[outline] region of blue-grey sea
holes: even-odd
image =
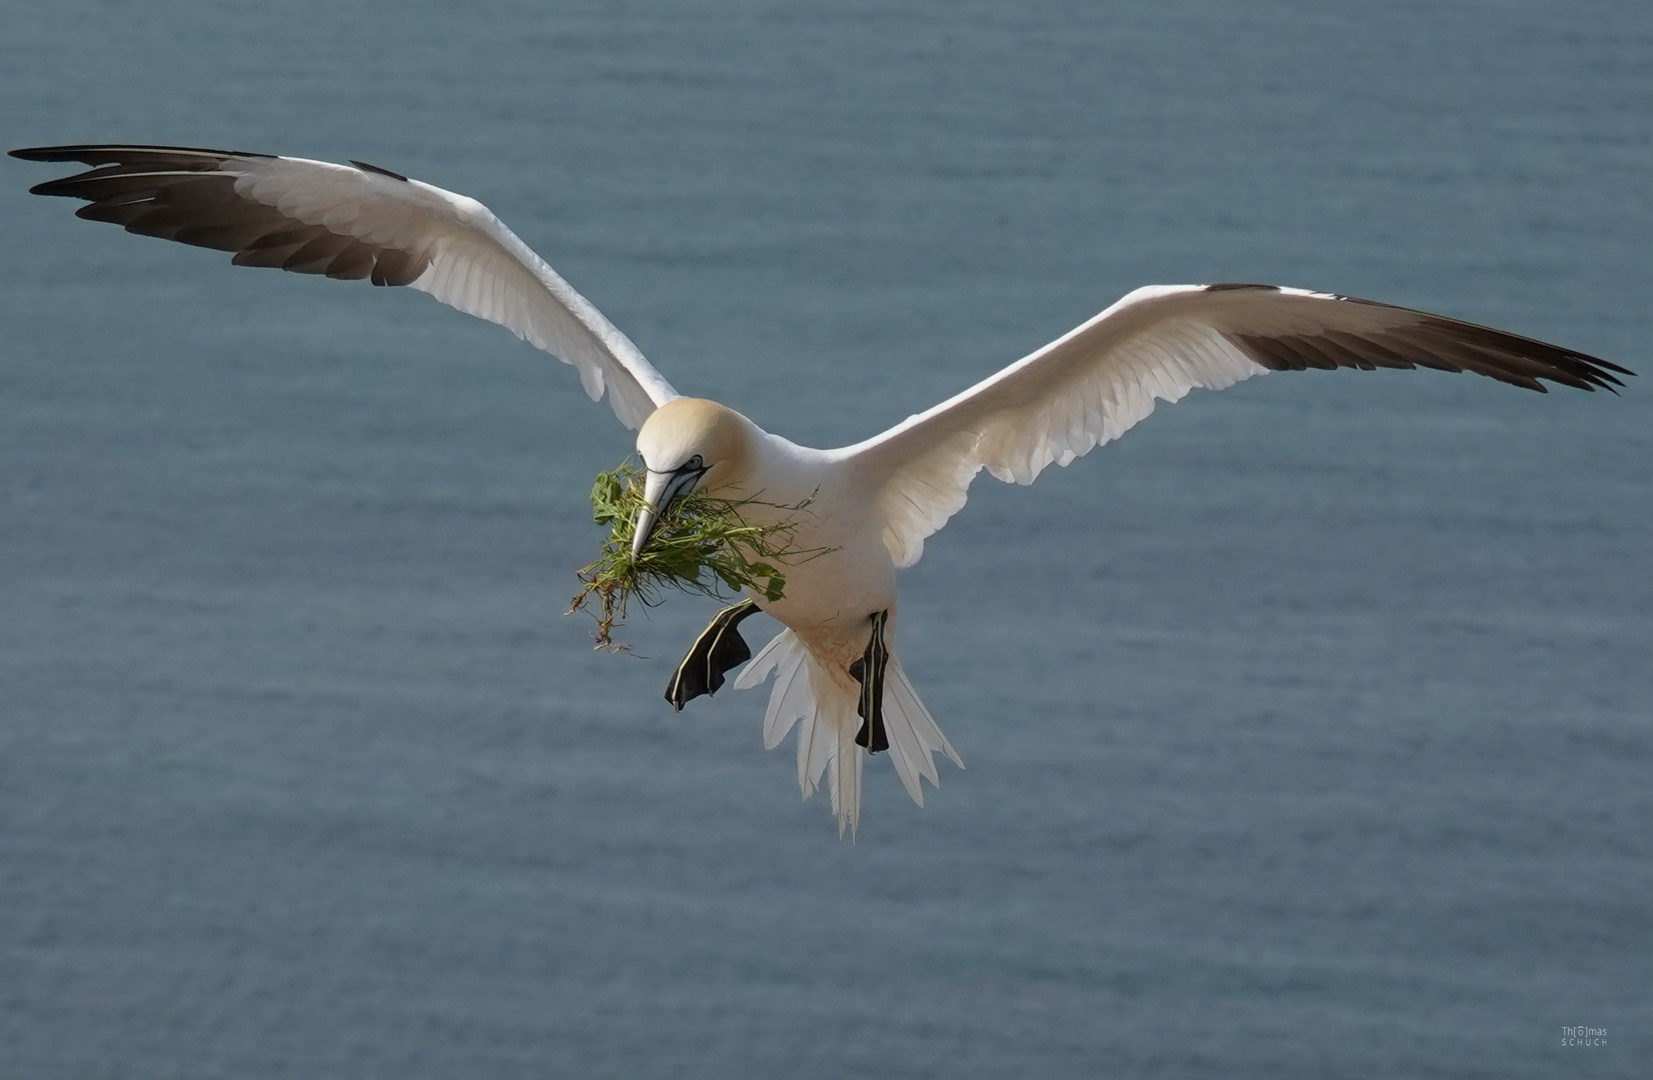
[[[6,1],[0,8],[4,147],[99,141],[170,143],[369,161],[482,199],[623,329],[683,392],[720,398],[792,440],[829,447],[863,439],[1029,352],[1141,284],[1238,280],[1300,285],[1420,307],[1558,342],[1646,373],[1622,393],[1530,393],[1476,377],[1407,372],[1278,374],[1162,409],[1123,439],[1023,490],[986,479],[904,582],[900,653],[963,760],[919,810],[875,760],[858,842],[840,842],[824,799],[800,802],[791,751],[760,747],[764,693],[727,691],[675,715],[659,696],[672,664],[715,607],[681,597],[627,624],[633,656],[593,652],[590,619],[562,614],[600,538],[585,497],[592,475],[626,457],[631,438],[561,364],[420,294],[227,266],[228,256],[129,236],[25,191],[64,170],[0,158],[0,1077],[11,1080],[1529,1077],[1653,1076],[1653,7],[1644,0],[1393,0],[1328,4],[1274,0],[481,0],[475,3]]]

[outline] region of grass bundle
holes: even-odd
[[[790,546],[795,523],[754,524],[742,514],[743,507],[762,506],[795,511],[809,505],[779,506],[755,500],[730,500],[692,491],[662,512],[644,550],[634,558],[631,549],[639,513],[644,507],[644,472],[629,460],[617,469],[597,475],[591,494],[595,522],[610,531],[598,558],[577,573],[584,586],[572,600],[568,615],[596,604],[597,647],[624,648],[613,640],[613,628],[624,620],[629,602],[634,598],[649,607],[661,602],[663,590],[672,589],[726,600],[747,591],[774,602],[783,596],[786,579],[779,566],[802,556],[810,559],[822,551],[797,551]]]

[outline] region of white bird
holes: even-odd
[[[496,323],[576,368],[592,401],[607,394],[647,470],[646,509],[637,524],[637,548],[647,543],[655,515],[691,489],[761,500],[792,519],[796,547],[825,553],[787,568],[784,598],[753,597],[720,613],[673,676],[666,695],[674,706],[719,689],[731,668],[750,658],[737,689],[775,679],[762,734],[772,749],[796,726],[798,780],[806,798],[826,779],[841,832],[858,824],[863,754],[887,750],[910,797],[923,805],[922,778],[938,784],[936,752],[963,764],[918,697],[890,646],[897,621],[897,571],[919,560],[925,540],[965,504],[969,484],[983,468],[999,479],[1028,485],[1051,463],[1062,465],[1123,434],[1163,401],[1177,402],[1193,388],[1220,389],[1268,371],[1384,367],[1471,371],[1541,392],[1540,379],[1583,389],[1613,388],[1627,369],[1570,350],[1461,321],[1328,293],[1252,284],[1153,286],[1137,289],[1081,326],[941,404],[855,446],[823,451],[796,445],[714,401],[680,396],[628,339],[479,202],[365,163],[346,165],[260,154],[138,145],[83,145],[11,151],[27,161],[78,161],[95,168],[32,188],[33,193],[88,199],[76,216],[120,224],[131,232],[235,252],[233,263],[412,287],[462,311]],[[734,627],[759,608],[786,627],[754,658]]]

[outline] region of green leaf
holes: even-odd
[[[618,648],[612,637],[613,628],[623,621],[629,601],[635,597],[648,607],[660,602],[664,588],[729,599],[744,592],[774,603],[784,596],[785,578],[776,564],[793,565],[817,557],[828,549],[799,550],[792,542],[797,516],[812,500],[787,507],[755,500],[726,500],[695,492],[678,501],[658,520],[644,551],[634,558],[630,550],[638,514],[643,508],[644,473],[630,461],[597,477],[591,491],[594,520],[609,531],[597,560],[577,572],[583,586],[571,603],[570,613],[597,601],[598,645]],[[761,508],[754,522],[742,512]]]

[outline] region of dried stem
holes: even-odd
[[[806,508],[812,499],[789,507],[752,500],[727,500],[692,491],[661,514],[644,551],[634,558],[631,548],[636,522],[644,504],[642,471],[629,460],[613,471],[598,474],[591,493],[595,523],[610,530],[598,558],[577,573],[584,586],[571,602],[568,615],[597,603],[595,641],[600,648],[625,649],[612,637],[615,626],[624,621],[629,601],[635,597],[647,607],[660,603],[667,588],[724,599],[747,592],[772,602],[782,597],[786,578],[780,567],[816,557],[829,549],[797,550],[790,545],[797,524],[789,519],[770,524],[754,524],[741,513],[744,507],[760,506],[797,512]]]

